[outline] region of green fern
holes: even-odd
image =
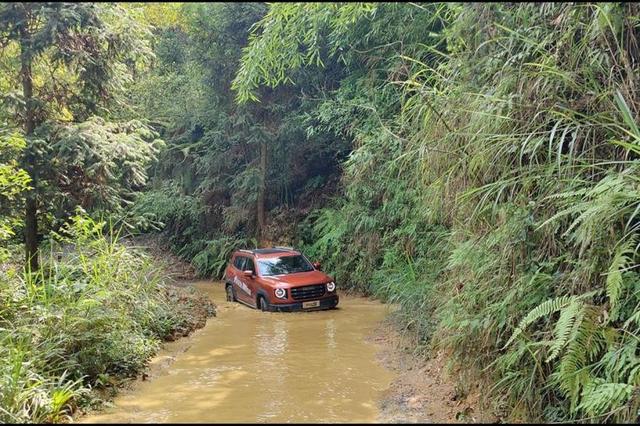
[[[636,359],[632,364],[630,362],[631,368],[629,368],[629,376],[628,382],[633,385],[638,386],[640,386],[640,360]]]
[[[510,338],[504,346],[503,349],[507,347],[530,325],[542,317],[548,317],[552,314],[559,311],[570,304],[574,300],[574,296],[561,296],[561,297],[549,300],[544,302],[530,312],[522,319]]]
[[[583,303],[574,298],[573,298],[566,307],[561,308],[561,313],[554,330],[554,339],[549,350],[550,352],[546,362],[550,362],[557,357],[559,353],[565,346],[569,340],[570,336],[575,335],[581,324],[583,315],[584,305]]]
[[[635,387],[625,383],[608,383],[601,379],[596,379],[584,388],[582,395],[582,400],[577,409],[582,410],[589,416],[600,416],[611,411],[616,407],[621,407],[625,405],[632,395]]]
[[[634,323],[638,326],[640,326],[640,307],[637,306],[634,313],[626,320],[623,327],[626,329],[630,327],[630,325]]]
[[[554,313],[562,310],[571,304],[587,298],[592,297],[600,292],[598,289],[578,296],[563,296],[545,301],[537,307],[532,310],[522,319],[510,338],[504,346],[503,349],[507,347],[530,325],[542,317],[549,317]],[[569,322],[570,316],[566,316],[564,321]],[[558,331],[565,332],[565,327],[561,327]],[[571,324],[573,324],[573,320],[570,320]]]
[[[559,360],[552,377],[554,382],[558,384],[559,389],[569,398],[571,405],[571,411],[575,411],[580,395],[580,390],[593,380],[590,370],[585,367],[604,349],[606,344],[604,336],[598,322],[598,310],[590,306],[585,306],[582,313],[582,319],[569,339],[565,352]]]
[[[617,312],[618,304],[623,285],[623,278],[622,273],[625,267],[632,261],[632,257],[635,251],[635,238],[632,238],[624,244],[618,247],[613,258],[608,271],[606,283],[606,290],[612,312],[613,313]],[[613,314],[610,316],[614,317],[617,316]]]

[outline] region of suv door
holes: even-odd
[[[250,259],[246,256],[239,255],[232,264],[234,269],[233,274],[233,285],[235,289],[236,293],[236,298],[248,304],[252,305],[256,302],[253,301],[252,292],[247,283],[248,279],[244,276],[244,272],[246,267],[246,262]]]
[[[233,270],[232,277],[231,281],[235,291],[236,298],[246,303],[248,300],[246,290],[246,286],[243,282],[244,277],[243,274],[243,269],[247,258],[241,255],[237,255],[234,259],[232,265]]]
[[[243,282],[246,284],[250,293],[248,303],[253,305],[257,303],[257,296],[258,284],[256,278],[256,270],[255,263],[253,259],[247,256],[244,266],[244,270],[250,270],[254,272],[253,276],[248,277],[243,274],[242,275]]]
[[[230,259],[225,270],[225,272],[223,278],[224,282],[233,284],[234,278],[237,272],[235,265],[238,260],[240,256],[236,254],[233,254]]]

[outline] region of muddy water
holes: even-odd
[[[189,338],[170,344],[156,360],[174,360],[151,380],[138,383],[133,390],[123,393],[114,401],[115,407],[95,415],[84,417],[82,422],[374,422],[378,415],[377,404],[382,392],[390,385],[393,375],[376,362],[376,346],[364,339],[387,313],[387,306],[362,298],[341,296],[339,310],[293,313],[264,313],[236,303],[225,302],[222,283],[200,282],[197,286],[208,292],[218,307],[218,316],[208,321],[206,326]]]

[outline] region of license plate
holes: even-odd
[[[302,307],[304,308],[308,308],[319,307],[320,305],[320,301],[311,301],[307,302],[303,302]]]

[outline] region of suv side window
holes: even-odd
[[[246,262],[244,266],[244,270],[250,270],[254,272],[255,274],[255,266],[254,261],[250,258],[246,258]]]
[[[234,261],[233,264],[235,268],[241,271],[243,270],[246,258],[243,256],[237,256]]]

